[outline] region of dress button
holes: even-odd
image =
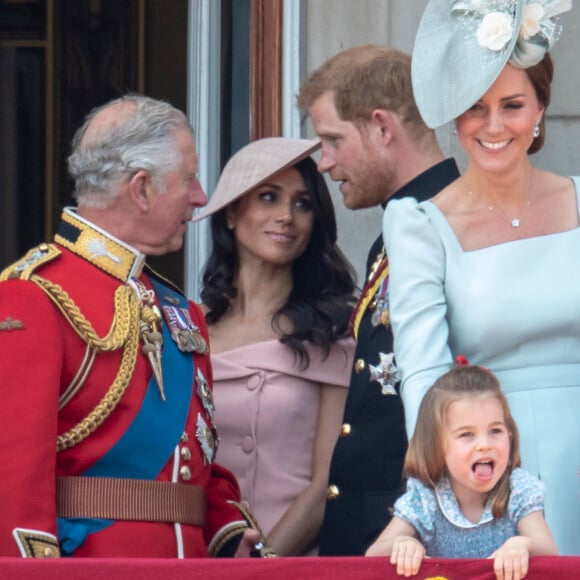
[[[184,461],[189,461],[191,458],[191,452],[189,448],[187,447],[182,447],[181,450],[181,456]]]
[[[354,367],[356,373],[359,374],[365,369],[365,363],[364,359],[360,358],[356,360]]]
[[[181,435],[180,440],[183,444],[184,443],[188,442],[188,436],[186,432],[185,432]]]
[[[247,388],[252,391],[256,389],[262,385],[263,379],[261,375],[259,374],[255,374],[248,378],[247,383]]]
[[[191,478],[191,471],[189,467],[187,466],[182,466],[180,469],[180,477],[185,481],[189,481]]]
[[[347,423],[345,423],[341,426],[341,430],[340,433],[341,437],[346,437],[350,435],[352,430],[351,427],[351,425]]]
[[[253,451],[255,446],[254,440],[251,436],[247,436],[242,439],[242,449],[247,453],[249,453]]]
[[[336,485],[333,484],[328,486],[327,491],[327,497],[329,500],[333,500],[338,498],[340,494],[340,490],[339,489]]]

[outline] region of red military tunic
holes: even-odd
[[[3,438],[0,455],[3,472],[0,482],[0,556],[58,556],[62,551],[57,524],[56,480],[63,476],[82,476],[105,456],[135,421],[148,389],[157,388],[149,358],[142,353],[142,335],[138,334],[138,348],[134,357],[128,356],[128,342],[109,351],[87,347],[89,335],[110,345],[117,340],[111,330],[135,329],[135,292],[126,283],[132,277],[146,294],[152,287],[152,273],[142,273],[144,256],[79,217],[70,208],[63,213],[63,221],[53,244],[44,244],[3,272],[0,284],[0,383],[2,394],[0,417]],[[124,451],[122,469],[139,471],[156,434],[172,426],[165,406],[185,388],[190,398],[189,408],[183,411],[184,422],[152,480],[200,486],[207,497],[207,519],[203,528],[189,523],[119,520],[109,521],[104,528],[89,534],[73,552],[74,556],[107,557],[201,557],[225,552],[231,554],[248,523],[236,505],[228,500],[239,501],[239,489],[232,473],[211,462],[213,452],[211,394],[205,396],[200,381],[212,382],[209,353],[193,353],[194,371],[188,385],[169,368],[163,368],[166,403],[157,392],[149,394],[157,398],[155,415],[148,418],[153,428],[140,433],[136,445]],[[189,301],[188,313],[199,345],[205,345],[207,331],[201,311]],[[123,392],[109,414],[98,405],[115,383]],[[172,290],[166,281],[157,280],[158,288]],[[124,301],[114,297],[119,288]],[[152,296],[159,306],[159,291]],[[92,412],[94,421],[85,421]],[[56,452],[58,436],[61,450]]]

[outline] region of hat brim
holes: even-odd
[[[508,43],[500,50],[491,50],[480,45],[477,39],[477,29],[481,21],[481,16],[466,14],[459,15],[453,14],[451,8],[453,3],[448,0],[430,0],[424,12],[417,31],[412,56],[411,68],[414,97],[421,116],[428,127],[437,128],[458,117],[479,100],[492,85],[508,62],[516,44],[522,20],[523,0],[515,0],[511,12],[506,12],[512,19],[512,35]]]
[[[274,176],[304,159],[322,146],[319,139],[295,139],[279,137],[272,137],[254,141],[245,146],[230,158],[221,174],[217,185],[206,206],[191,219],[195,222],[201,220],[223,209],[233,202],[266,182]]]

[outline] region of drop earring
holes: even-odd
[[[541,131],[540,126],[540,122],[538,121],[535,126],[534,128],[533,135],[534,138],[538,138],[540,135]]]
[[[453,130],[453,134],[456,135],[458,135],[458,130],[456,125]]]

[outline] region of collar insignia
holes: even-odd
[[[138,278],[142,271],[145,261],[145,255],[78,215],[73,208],[68,207],[63,210],[61,223],[54,241],[93,264],[103,271],[124,282],[133,277]]]

